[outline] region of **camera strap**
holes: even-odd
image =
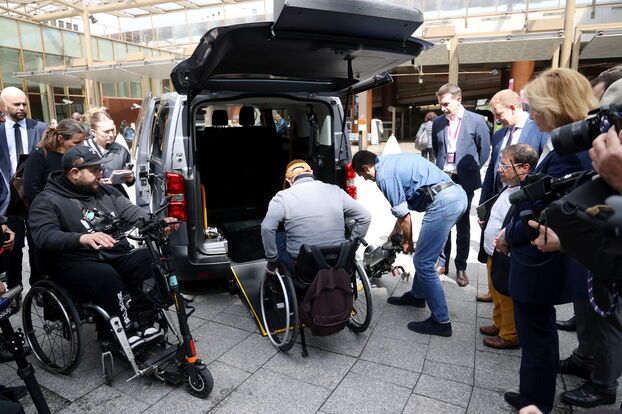
[[[592,272],[588,272],[587,286],[588,288],[588,298],[591,305],[595,312],[602,317],[606,318],[612,315],[615,311],[617,307],[619,300],[619,291],[618,287],[616,283],[612,283],[611,292],[612,290],[613,299],[611,304],[608,310],[602,310],[598,305],[594,297],[593,290],[593,276]]]

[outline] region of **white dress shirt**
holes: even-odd
[[[554,148],[552,143],[552,139],[549,137],[546,144],[543,149],[537,164],[536,166],[538,166],[542,161]]]
[[[13,176],[15,174],[19,157],[16,153],[15,142],[15,133],[14,128],[15,122],[7,116],[6,122],[4,124],[7,142],[9,151],[9,155],[11,164],[11,172],[10,176]],[[21,134],[22,146],[24,153],[27,154],[29,153],[28,137],[26,125],[26,119],[24,119],[19,122]]]
[[[444,172],[453,173],[457,173],[457,167],[455,161],[457,142],[459,136],[461,125],[465,110],[461,104],[453,121],[452,119],[447,118],[449,122],[446,133],[446,142],[447,154],[448,158],[443,169]],[[449,162],[449,158],[453,152],[454,162]]]
[[[491,208],[490,216],[484,232],[484,244],[483,242],[484,249],[489,256],[492,256],[494,252],[493,242],[499,234],[506,216],[511,206],[509,199],[511,194],[520,189],[520,186],[516,186],[507,189],[501,193]]]

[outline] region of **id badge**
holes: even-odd
[[[449,152],[447,156],[447,162],[450,163],[455,163],[455,152]]]

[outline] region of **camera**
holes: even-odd
[[[597,174],[593,171],[580,171],[557,178],[542,174],[527,175],[521,183],[521,189],[511,194],[509,200],[512,204],[517,205],[527,201],[535,202],[542,201],[548,204],[560,198],[578,186],[585,180]]]
[[[557,128],[551,132],[551,138],[554,149],[559,155],[569,155],[590,149],[594,140],[602,133],[607,132],[611,127],[615,127],[618,134],[622,129],[622,104],[613,104],[590,111],[588,118]]]

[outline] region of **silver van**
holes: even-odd
[[[180,280],[190,280],[228,276],[232,266],[264,259],[259,227],[270,200],[283,186],[284,167],[291,159],[300,158],[310,163],[317,179],[340,186],[352,196],[357,197],[343,107],[349,105],[351,95],[391,82],[391,78],[385,71],[415,57],[432,44],[410,36],[422,23],[421,12],[385,3],[355,0],[284,0],[275,4],[275,21],[214,28],[204,35],[192,56],[173,69],[171,79],[176,92],[146,97],[142,105],[133,150],[136,158],[137,204],[154,210],[164,194],[173,196],[169,214],[185,222],[170,240]]]

